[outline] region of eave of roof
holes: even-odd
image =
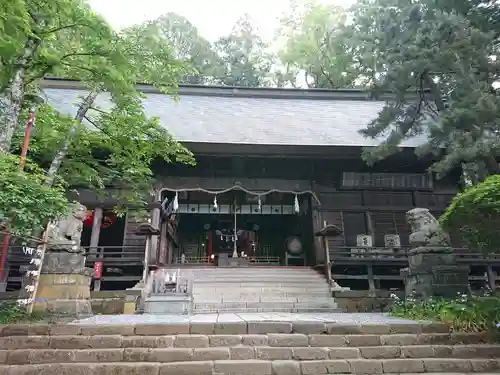
[[[159,119],[161,123],[177,140],[187,143],[211,143],[241,145],[245,144],[293,146],[348,146],[361,147],[378,145],[383,139],[371,139],[363,137],[359,132],[377,117],[385,101],[370,99],[368,92],[360,90],[288,89],[226,87],[183,85],[176,90],[179,100],[175,101],[169,96],[162,93],[150,85],[138,85],[138,90],[144,93],[146,97],[143,101],[146,114]],[[57,79],[47,79],[41,85],[50,103],[61,112],[73,116],[76,112],[80,97],[88,91],[82,82]],[[96,106],[106,109],[110,107],[109,94],[103,93],[96,99]],[[403,142],[402,147],[415,147],[422,143],[422,136]]]

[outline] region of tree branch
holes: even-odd
[[[76,24],[71,24],[58,27],[39,33],[42,35],[44,35],[57,32],[66,29],[80,27],[87,27],[94,30],[95,29],[91,26],[87,24],[79,23],[74,23]]]

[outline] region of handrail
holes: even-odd
[[[378,262],[407,263],[408,261],[409,251],[413,247],[403,247],[395,249],[380,247],[363,248],[354,246],[350,247],[337,247],[329,249],[328,255],[332,263],[341,263],[344,261],[350,263],[362,263],[367,261]],[[453,252],[456,257],[458,263],[464,263],[477,262],[486,263],[496,261],[500,262],[500,254],[485,254],[472,251],[466,248],[453,248]]]

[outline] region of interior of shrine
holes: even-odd
[[[311,214],[308,201],[310,197],[302,196],[296,200],[294,194],[272,193],[261,196],[247,194],[241,191],[231,191],[216,196],[203,192],[193,191],[179,194],[176,215],[176,246],[171,248],[171,260],[175,263],[206,263],[217,265],[219,256],[226,253],[230,259],[236,250],[239,258],[248,258],[249,264],[262,265],[308,265],[311,261],[313,239]],[[291,248],[290,243],[293,239],[294,243],[300,242],[299,249]],[[176,198],[171,196],[171,202]]]

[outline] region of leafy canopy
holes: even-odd
[[[61,216],[66,212],[68,205],[65,187],[62,183],[56,183],[53,187],[48,187],[44,185],[45,172],[33,163],[27,163],[25,172],[19,169],[19,158],[15,156],[3,153],[0,153],[0,224],[9,221],[9,231],[16,235],[29,235],[32,228],[38,228],[44,226],[47,220],[52,220]]]
[[[490,253],[498,253],[500,250],[500,238],[498,234],[498,229],[500,226],[500,175],[489,176],[484,182],[472,186],[456,196],[450,205],[440,219],[443,226],[446,230],[452,231],[461,235],[471,249],[475,249]]]
[[[136,88],[136,82],[150,83],[166,93],[172,93],[180,79],[191,71],[183,62],[175,58],[168,40],[161,39],[149,28],[141,27],[117,33],[104,20],[93,12],[85,1],[77,0],[36,1],[27,0],[12,3],[13,9],[0,9],[0,27],[7,32],[0,37],[1,74],[0,99],[4,93],[12,92],[13,85],[22,96],[30,92],[39,92],[40,80],[48,76],[77,79],[82,81],[92,95],[82,98],[75,119],[59,113],[48,104],[38,108],[37,123],[31,142],[29,156],[39,167],[47,172],[44,182],[48,190],[55,182],[53,194],[58,194],[62,186],[57,185],[57,181],[64,181],[66,189],[91,188],[98,192],[105,187],[115,188],[120,203],[143,206],[154,182],[151,167],[153,160],[161,159],[167,162],[194,163],[192,154],[172,138],[156,119],[147,118],[141,102],[142,95]],[[15,128],[11,152],[17,155],[22,141],[29,103],[22,103],[21,117]],[[40,212],[47,199],[37,201],[38,207],[30,206],[26,200],[26,212]],[[0,207],[3,223],[9,215],[9,200],[5,199]],[[10,184],[16,185],[22,180],[11,173],[1,177]],[[102,100],[84,100],[98,95],[107,96],[107,108],[98,108]],[[56,218],[63,213],[47,207],[45,211],[51,215],[40,217],[47,219]],[[15,108],[18,104],[7,94],[3,103]],[[25,65],[18,65],[19,56],[29,55]],[[36,225],[25,230],[38,227],[41,220],[23,223]],[[0,132],[8,135],[10,130],[0,127]],[[37,42],[28,45],[29,40]],[[17,16],[9,20],[11,14]]]

